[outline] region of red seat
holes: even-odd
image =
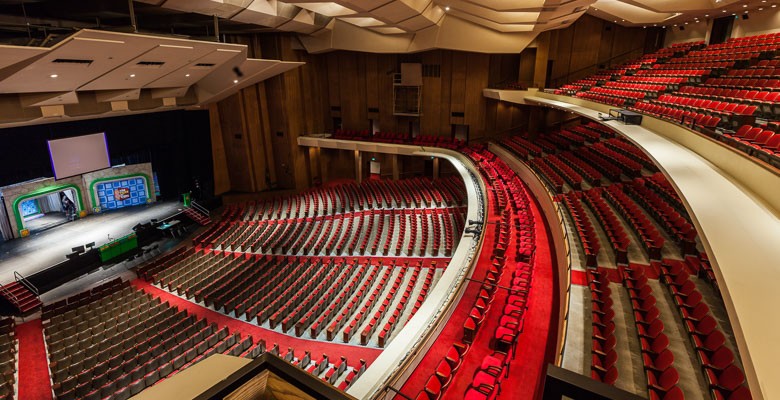
[[[612,385],[615,383],[618,377],[618,370],[613,366],[605,371],[592,370],[591,375],[592,379],[605,383]]]
[[[643,355],[643,361],[645,369],[652,370],[658,372],[664,371],[672,365],[674,361],[674,354],[667,348],[660,353],[656,356],[647,353]]]
[[[734,357],[733,353],[727,346],[722,346],[714,352],[711,357],[704,355],[702,362],[703,367],[708,369],[719,370],[723,370],[734,362]]]
[[[733,364],[731,364],[721,371],[708,369],[706,372],[711,387],[715,389],[724,390],[731,392],[735,391],[735,390],[746,381],[743,372],[738,367]]]

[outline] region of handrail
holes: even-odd
[[[6,285],[0,285],[0,291],[2,291],[3,295],[17,304],[19,303],[19,299],[4,286]]]
[[[199,212],[204,214],[208,217],[210,217],[210,211],[193,200],[194,201],[191,201],[190,205]]]
[[[403,393],[399,390],[395,388],[388,384],[381,390],[384,392],[391,391],[395,393],[395,394],[404,398],[408,400],[413,400],[413,398]]]
[[[14,271],[14,275],[17,282],[20,282],[30,290],[37,296],[40,296],[39,291],[31,282],[17,271]]]

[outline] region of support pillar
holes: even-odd
[[[359,150],[355,150],[355,166],[356,180],[359,185],[362,181],[362,154]]]
[[[400,178],[400,172],[398,160],[398,155],[396,154],[392,154],[391,156],[392,172],[392,176],[393,180],[399,180]]]
[[[434,158],[433,161],[433,179],[437,179],[439,178],[440,170],[440,159],[438,158]]]

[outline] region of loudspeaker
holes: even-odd
[[[745,20],[749,19],[749,15],[746,13],[742,15],[742,19]]]

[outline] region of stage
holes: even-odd
[[[108,242],[108,238],[115,239],[130,233],[136,224],[148,222],[152,219],[162,219],[176,213],[182,207],[181,203],[170,201],[125,208],[100,214],[91,214],[84,218],[37,233],[33,233],[28,237],[0,243],[0,283],[4,284],[14,281],[14,270],[26,277],[45,269],[66,259],[65,255],[71,252],[71,248],[95,241],[97,247]]]

